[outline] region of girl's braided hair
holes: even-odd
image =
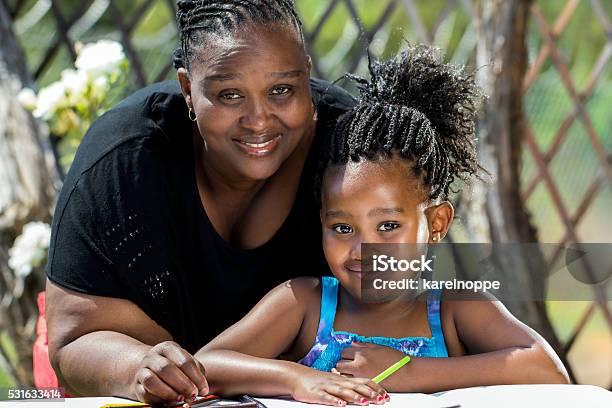
[[[484,169],[478,164],[475,146],[475,129],[476,113],[483,95],[475,83],[473,75],[465,75],[455,67],[444,63],[435,49],[423,45],[411,47],[388,61],[370,61],[370,81],[348,74],[348,78],[355,80],[361,96],[356,106],[339,118],[324,149],[317,179],[317,191],[320,191],[322,174],[328,166],[346,164],[349,160],[358,161],[363,158],[371,160],[387,159],[395,152],[401,157],[412,161],[412,167],[417,176],[422,175],[431,200],[446,199],[455,177],[466,181]]]
[[[180,34],[180,47],[175,50],[173,57],[175,69],[184,68],[189,69],[189,64],[197,53],[193,52],[203,45],[203,35],[212,33],[221,35],[243,27],[248,24],[259,24],[264,25],[279,24],[283,26],[291,26],[296,28],[303,43],[302,23],[297,13],[292,0],[178,0],[177,5],[177,11],[176,16]]]

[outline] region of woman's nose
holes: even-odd
[[[253,100],[246,106],[246,110],[240,118],[240,125],[245,128],[255,133],[266,131],[271,127],[271,122],[273,117],[268,106],[264,101]]]

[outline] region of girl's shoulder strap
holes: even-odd
[[[441,357],[447,357],[448,353],[446,348],[444,336],[442,327],[440,314],[442,290],[440,289],[434,289],[429,291],[427,298],[427,308],[428,320],[432,337],[434,340],[436,345],[437,353]]]
[[[325,338],[328,336],[324,334],[330,334],[334,323],[337,305],[338,280],[335,277],[325,276],[322,279],[321,304],[319,325],[318,332],[319,337],[323,334]]]
[[[312,367],[316,362],[321,354],[327,347],[331,340],[331,334],[336,311],[338,281],[332,277],[323,277],[321,280],[321,300],[319,324],[314,344],[310,350],[299,362],[307,366]]]

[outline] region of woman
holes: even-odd
[[[317,206],[313,196],[313,180],[319,147],[329,125],[354,103],[349,95],[321,81],[309,80],[311,62],[304,50],[301,23],[290,0],[178,1],[181,47],[175,58],[179,81],[156,84],[135,93],[98,120],[86,135],[68,174],[56,208],[47,274],[47,311],[50,358],[62,385],[76,395],[116,395],[152,402],[187,399],[209,392],[204,369],[191,355],[244,314],[273,286],[291,277],[324,271]]]

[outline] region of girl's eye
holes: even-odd
[[[353,232],[353,230],[350,226],[346,225],[337,225],[333,227],[332,227],[334,231],[340,234],[349,234]]]
[[[279,86],[272,89],[271,94],[275,96],[282,95],[289,93],[291,90],[291,88],[287,86]]]
[[[400,224],[399,224],[395,222],[387,222],[380,224],[378,228],[378,231],[389,231],[394,230],[400,227]]]
[[[241,95],[235,92],[233,92],[229,91],[231,92],[226,92],[221,94],[220,96],[222,99],[231,100],[235,100],[241,98]]]

